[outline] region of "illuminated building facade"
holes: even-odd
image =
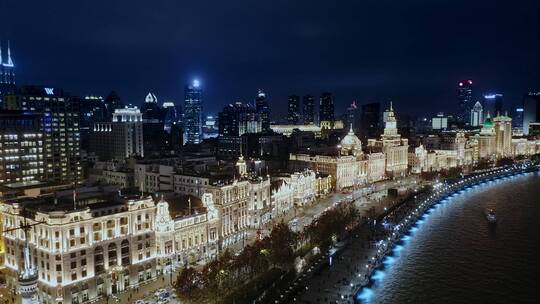
[[[184,103],[184,140],[186,144],[199,144],[202,140],[203,110],[202,89],[200,88],[200,84],[198,80],[194,80],[192,84],[186,86],[184,92],[185,96]]]
[[[79,116],[80,110],[80,99],[67,95],[59,88],[38,86],[23,86],[13,94],[5,96],[4,105],[4,109],[9,110],[18,110],[29,112],[41,113],[43,115],[42,119],[43,141],[45,169],[45,179],[49,181],[70,182],[76,182],[82,180],[82,167],[80,161],[80,120]]]
[[[368,139],[368,147],[380,150],[385,155],[386,161],[386,176],[403,176],[407,173],[408,167],[408,139],[402,138],[398,133],[396,117],[391,102],[390,107],[384,114],[384,120],[385,126],[383,134],[381,136],[380,140],[372,139]]]
[[[136,107],[130,108],[126,107],[123,109],[116,109],[113,115],[112,122],[103,122],[95,123],[90,137],[90,150],[96,153],[100,160],[122,159],[134,156],[144,157],[143,126],[143,122],[142,115]]]
[[[478,102],[476,102],[470,114],[470,126],[474,127],[478,127],[482,125],[483,121],[483,110],[482,105]]]
[[[15,81],[15,66],[11,54],[11,49],[8,40],[7,51],[7,57],[2,57],[2,46],[0,43],[0,102],[2,102],[4,96],[14,93],[16,88]]]
[[[270,120],[271,122],[270,114],[271,112],[269,104],[265,92],[261,89],[259,89],[258,92],[255,102],[256,104],[256,110],[260,117],[261,121],[261,128],[262,132],[266,132],[270,131]]]
[[[456,116],[459,122],[468,123],[470,115],[470,111],[471,111],[474,105],[473,96],[473,84],[472,80],[464,80],[459,82],[457,88],[458,92],[457,96],[458,102],[458,111]]]
[[[43,134],[41,130],[41,114],[26,113],[21,111],[0,111],[0,185],[15,183],[20,183],[22,184],[33,181],[41,181],[45,175],[44,152],[44,143]]]

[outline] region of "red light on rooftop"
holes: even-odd
[[[468,82],[471,86],[472,84],[472,80],[468,80]]]
[[[463,84],[462,82],[458,82],[460,83],[458,84],[460,87],[464,85]]]

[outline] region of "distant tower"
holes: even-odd
[[[457,118],[459,122],[466,123],[468,122],[468,118],[472,109],[474,105],[472,87],[473,83],[472,80],[463,80],[458,83],[458,94],[457,98],[458,100],[458,107]]]
[[[327,92],[321,94],[320,100],[319,113],[319,123],[323,121],[331,121],[333,122],[335,118],[334,105],[334,98],[332,94]]]
[[[8,94],[13,93],[16,87],[15,84],[15,67],[11,55],[10,44],[8,40],[7,51],[7,57],[5,60],[2,56],[2,47],[0,43],[0,101],[2,101],[4,96]]]
[[[476,102],[476,103],[471,111],[470,116],[470,125],[474,127],[477,127],[482,125],[483,121],[483,109],[481,104],[479,103],[481,102]]]
[[[202,91],[198,80],[194,80],[191,85],[187,85],[185,88],[184,113],[184,128],[185,134],[184,139],[186,144],[199,144],[202,140],[202,126],[203,122],[202,111],[203,106],[202,103]]]
[[[315,110],[314,97],[310,95],[305,95],[303,98],[303,112],[302,110],[303,118],[303,123],[306,124],[314,124],[315,122]]]
[[[300,117],[299,113],[300,105],[300,97],[297,95],[290,95],[288,98],[288,117],[287,115],[288,124],[295,125],[299,124]]]
[[[258,92],[256,100],[256,110],[260,117],[261,121],[261,126],[262,132],[267,132],[271,130],[270,125],[270,109],[268,101],[265,92],[261,89],[259,89]]]

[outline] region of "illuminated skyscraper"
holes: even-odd
[[[257,97],[255,101],[256,101],[256,110],[259,114],[261,120],[262,132],[267,132],[271,130],[270,127],[270,109],[267,98],[265,93],[261,88],[260,90],[259,88]]]
[[[471,111],[470,116],[470,125],[474,127],[478,127],[482,125],[483,121],[483,110],[482,105],[478,102],[476,102],[476,103]]]
[[[23,183],[34,181],[42,181],[44,174],[44,167],[43,134],[41,125],[42,115],[37,113],[26,113],[22,111],[0,111],[0,152],[2,157],[0,157],[0,185],[11,183]]]
[[[82,180],[82,170],[80,159],[80,99],[66,94],[60,88],[37,86],[24,86],[16,91],[16,93],[5,96],[4,105],[5,110],[19,110],[31,113],[32,112],[43,114],[42,123],[44,155],[44,159],[46,167],[45,174],[45,179],[49,181],[70,182],[70,183]]]
[[[202,101],[202,91],[198,80],[194,80],[192,84],[185,87],[184,119],[184,131],[185,133],[184,140],[186,144],[199,144],[202,140],[202,127],[203,121],[202,112],[203,108]]]
[[[489,112],[492,116],[496,116],[500,114],[503,114],[503,95],[501,94],[487,94],[483,96],[483,101],[482,106],[485,114]]]
[[[2,57],[2,47],[0,43],[0,103],[3,99],[3,96],[14,92],[16,87],[15,84],[15,66],[11,56],[11,52],[9,42],[8,40],[7,51],[7,58]]]
[[[310,95],[306,95],[304,96],[303,97],[303,109],[302,113],[303,121],[304,124],[314,124],[315,122],[315,110],[314,97]]]
[[[143,119],[150,120],[155,120],[162,121],[164,112],[163,110],[158,103],[158,100],[155,94],[151,92],[149,92],[146,96],[144,102],[141,107],[141,112],[143,116]]]
[[[472,80],[463,80],[458,83],[458,97],[457,95],[458,103],[458,111],[456,116],[458,121],[464,123],[468,123],[469,121],[470,113],[474,105],[473,96],[472,86],[473,84]]]
[[[299,123],[300,119],[300,112],[299,114],[300,106],[300,97],[297,95],[290,95],[288,98],[288,112],[287,119],[289,124],[295,125]]]

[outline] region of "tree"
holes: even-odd
[[[294,261],[294,255],[292,246],[296,243],[296,234],[290,230],[290,228],[285,223],[281,222],[273,228],[271,233],[269,237],[269,244],[268,248],[270,252],[270,260],[274,265],[287,267],[292,265]]]

